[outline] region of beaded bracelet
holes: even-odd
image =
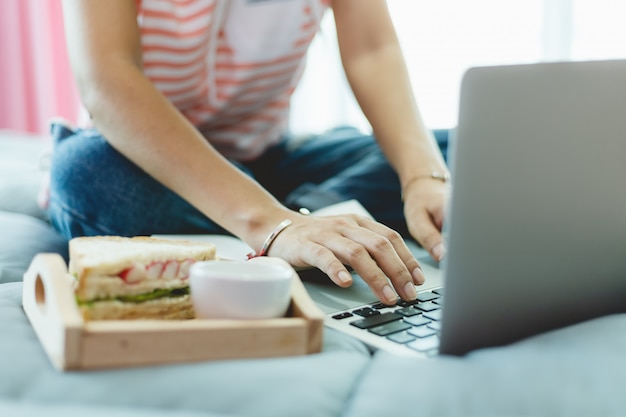
[[[293,223],[290,219],[285,219],[268,235],[263,244],[259,252],[257,253],[252,253],[248,254],[248,260],[255,257],[266,256],[269,249],[271,245],[277,236],[287,227]]]

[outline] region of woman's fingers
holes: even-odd
[[[419,263],[412,253],[399,233],[379,223],[369,219],[362,219],[361,221],[365,224],[367,228],[387,238],[393,247],[396,253],[408,270],[415,285],[421,285],[425,282],[425,278],[423,272]]]
[[[394,302],[398,295],[405,300],[413,300],[417,296],[415,285],[424,283],[424,278],[418,263],[411,253],[398,233],[378,223],[365,219],[360,219],[362,229],[347,229],[344,235],[352,241],[353,250],[362,256],[352,256],[349,263],[362,278],[366,281],[381,300],[387,303]],[[395,298],[391,300],[393,289],[389,286],[390,282],[397,294],[393,294]]]
[[[301,259],[304,264],[316,267],[326,274],[336,284],[342,287],[349,287],[352,283],[352,275],[350,274],[345,266],[330,249],[320,244],[310,242],[299,246],[304,250]]]
[[[428,213],[423,212],[415,216],[415,226],[410,228],[413,235],[423,248],[427,250],[433,259],[434,259],[439,263],[445,255],[445,249],[443,237],[440,229],[433,221],[431,217]]]
[[[344,287],[351,284],[352,278],[344,265],[350,265],[368,285],[379,299],[386,304],[394,304],[399,296],[407,300],[415,299],[416,295],[415,285],[424,283],[424,277],[418,263],[398,233],[375,221],[356,216],[343,216],[345,217],[308,218],[279,236],[273,248],[273,256],[284,256],[294,264],[301,266],[306,265],[315,266],[325,273],[338,285]],[[297,242],[288,242],[293,236],[297,237]]]
[[[405,216],[410,233],[424,249],[428,251],[432,258],[439,262],[445,257],[446,250],[443,237],[441,233],[443,226],[446,201],[449,195],[450,188],[449,184],[444,184],[438,181],[432,181],[430,182],[424,182],[418,187],[412,187],[409,192],[405,197],[405,204],[404,208]]]

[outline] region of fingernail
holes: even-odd
[[[443,244],[444,243],[439,243],[432,248],[432,252],[437,261],[441,261],[445,255],[445,248]]]
[[[425,278],[423,274],[423,272],[420,267],[416,267],[412,272],[412,276],[415,285],[421,285],[425,282]]]
[[[348,272],[344,271],[340,271],[338,275],[338,278],[341,283],[345,284],[350,283],[352,279],[350,274]]]
[[[395,304],[397,300],[397,295],[393,289],[388,285],[387,285],[382,289],[383,296],[387,304]]]
[[[405,296],[407,300],[413,300],[417,297],[417,293],[415,287],[413,283],[410,282],[405,285],[404,290]]]

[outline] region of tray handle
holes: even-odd
[[[77,306],[72,287],[73,279],[68,273],[64,259],[59,254],[47,253],[40,253],[34,257],[28,269],[24,274],[22,300],[24,310],[42,345],[55,367],[59,369],[67,369],[74,368],[79,366],[81,339],[84,323]]]

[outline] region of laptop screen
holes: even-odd
[[[467,72],[462,83],[458,126],[451,152],[453,188],[447,225],[448,253],[443,265],[446,296],[443,310],[440,353],[462,354],[480,347],[506,344],[534,334],[602,315],[626,310],[626,116],[626,61],[595,61],[473,68]]]

